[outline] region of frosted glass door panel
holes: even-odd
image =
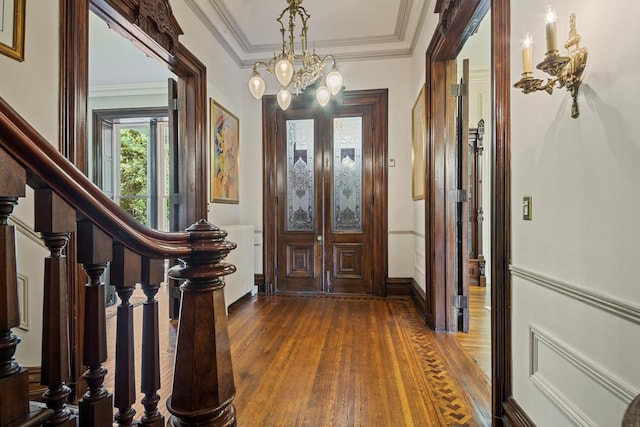
[[[315,203],[314,185],[315,181],[314,160],[315,143],[314,138],[314,119],[305,119],[303,120],[287,120],[286,124],[287,134],[287,202],[287,231],[313,231]]]
[[[343,118],[334,118],[333,125],[333,154],[334,158],[333,167],[333,206],[334,204],[333,231],[362,231],[362,175],[363,171],[362,158],[362,117],[345,117]]]

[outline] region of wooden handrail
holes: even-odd
[[[182,258],[192,254],[192,247],[189,241],[190,234],[185,232],[161,232],[148,228],[124,211],[106,195],[78,169],[60,153],[0,96],[0,145],[35,177],[83,214],[103,230],[108,230],[112,237],[139,254],[154,258]],[[201,250],[209,251],[234,249],[228,243],[218,242],[199,243]]]

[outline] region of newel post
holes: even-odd
[[[187,229],[190,234],[191,254],[181,260],[181,264],[169,269],[169,278],[186,281],[181,285],[182,299],[177,341],[172,394],[168,399],[167,406],[172,415],[168,424],[175,426],[236,426],[235,410],[232,404],[235,395],[226,312],[223,291],[224,283],[222,276],[233,273],[235,266],[221,262],[237,244],[225,240],[227,233],[206,221],[202,220]]]

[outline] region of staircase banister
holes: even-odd
[[[146,227],[122,209],[67,159],[0,96],[0,146],[35,176],[107,233],[124,245],[138,253],[153,258],[183,258],[191,254],[193,249],[189,232],[161,232]],[[198,250],[202,251],[231,249],[224,239],[226,232],[219,230],[221,240],[204,245],[200,244]]]

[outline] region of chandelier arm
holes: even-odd
[[[336,68],[337,66],[337,62],[335,56],[332,54],[328,54],[323,57],[319,60],[323,63],[326,63],[327,60],[330,59],[332,60],[332,68]]]
[[[298,15],[300,16],[303,26],[301,33],[301,42],[303,54],[305,54],[308,50],[308,44],[307,35],[308,27],[307,22],[310,17],[310,15],[303,6],[298,6]],[[290,33],[293,34],[293,31]]]
[[[286,32],[285,27],[282,21],[282,19],[285,13],[290,10],[289,8],[285,8],[276,20],[276,21],[280,23],[281,29],[280,29],[282,40],[282,53],[284,57],[286,49],[285,34]]]
[[[258,61],[254,63],[253,67],[253,71],[256,72],[258,71],[258,66],[264,66],[265,70],[266,71],[272,73],[273,73],[273,68],[271,64],[273,62],[273,58],[272,58],[269,63],[267,63],[262,61]]]

